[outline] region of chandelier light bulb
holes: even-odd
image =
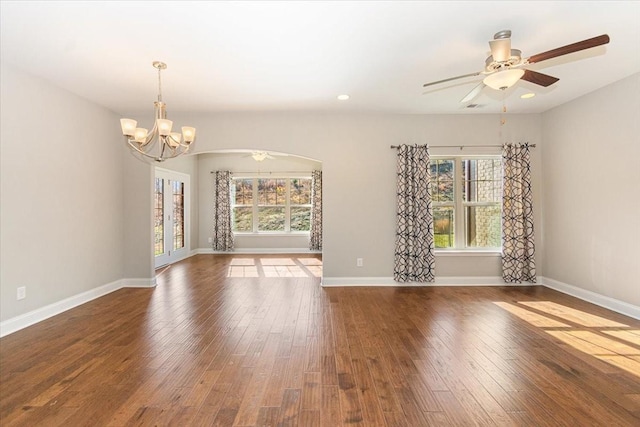
[[[146,144],[146,139],[148,134],[148,130],[145,128],[136,128],[135,131],[134,137],[135,141],[144,145]]]
[[[157,123],[158,131],[161,136],[168,136],[171,132],[173,122],[171,120],[165,119],[157,119]]]
[[[121,118],[123,119],[120,119],[121,124],[122,132],[124,136],[134,136],[136,130],[137,122],[138,121],[126,118]]]
[[[172,132],[169,137],[168,140],[169,145],[174,148],[178,147],[180,143],[182,136],[181,134],[176,132]]]
[[[195,136],[195,128],[186,126],[182,126],[182,132],[185,144],[186,143],[190,143],[194,140]]]

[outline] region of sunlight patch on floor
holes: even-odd
[[[230,266],[228,272],[227,277],[236,278],[241,278],[250,277],[252,278],[259,277],[258,271],[256,266]]]
[[[296,264],[294,260],[290,258],[261,258],[260,261],[261,265],[266,266],[295,266]]]
[[[631,328],[627,325],[548,301],[520,301],[516,304],[494,300],[495,305],[503,309],[534,326],[541,328],[548,334],[575,349],[623,370],[640,377],[640,330]],[[568,323],[561,322],[551,317],[563,319]],[[596,330],[588,330],[584,328],[593,328]]]
[[[613,330],[611,331],[603,331],[604,333],[615,337],[621,340],[623,340],[635,345],[640,346],[640,330]]]
[[[297,258],[298,263],[299,262],[305,266],[322,266],[322,260],[315,258]]]
[[[322,278],[322,260],[317,258],[311,257],[290,258],[286,257],[275,258],[259,257],[261,258],[241,257],[231,259],[227,274],[227,278],[257,278],[261,277],[268,278],[309,278],[313,277],[318,278]]]
[[[255,264],[255,260],[251,258],[233,258],[230,263],[231,266],[254,266]]]
[[[265,277],[308,277],[308,274],[302,270],[299,266],[289,266],[277,265],[275,266],[263,266],[263,269]]]
[[[629,327],[627,325],[616,322],[572,308],[548,301],[530,301],[528,302],[519,302],[519,303],[535,309],[580,325],[588,327]]]
[[[532,312],[526,308],[522,308],[512,304],[505,302],[495,302],[493,303],[504,309],[526,321],[535,326],[540,327],[570,327],[569,325],[549,318],[545,316]]]

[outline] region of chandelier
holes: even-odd
[[[159,61],[155,61],[151,64],[158,70],[158,100],[154,102],[155,120],[151,131],[145,128],[141,128],[137,127],[137,121],[132,119],[122,118],[121,123],[122,132],[129,147],[136,152],[144,156],[159,162],[187,153],[195,138],[195,127],[182,126],[182,134],[178,132],[172,132],[173,121],[167,119],[166,112],[166,104],[162,101],[161,84],[161,71],[168,67],[165,63]]]

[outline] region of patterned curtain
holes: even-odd
[[[322,171],[312,171],[312,203],[311,216],[310,239],[310,250],[322,250]]]
[[[435,261],[434,252],[434,229],[431,197],[430,164],[428,146],[414,146],[402,145],[398,148],[397,167],[397,225],[394,274],[394,280],[398,282],[431,282],[435,281],[434,268]]]
[[[523,281],[536,283],[534,233],[530,157],[530,146],[526,144],[506,144],[503,148],[503,192],[502,231],[503,249],[502,260],[503,278],[505,282],[514,282],[519,283]]]
[[[232,183],[230,171],[215,171],[215,214],[214,219],[213,250],[218,251],[233,251],[234,245],[234,238],[231,225],[231,187]]]

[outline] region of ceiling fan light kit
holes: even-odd
[[[257,152],[253,152],[251,156],[255,161],[260,162],[261,162],[268,158],[272,158],[267,152],[261,151],[255,151]]]
[[[520,69],[507,69],[490,74],[482,80],[485,85],[497,90],[504,90],[512,86],[519,81],[524,74],[524,70]]]
[[[520,50],[511,48],[511,30],[503,30],[494,34],[494,40],[489,42],[491,54],[486,60],[484,70],[432,82],[422,85],[425,87],[455,80],[483,74],[487,76],[459,102],[466,103],[470,102],[481,93],[485,86],[498,90],[504,90],[514,85],[521,79],[540,86],[547,87],[557,82],[558,78],[528,69],[528,65],[609,43],[609,36],[605,34],[554,49],[523,59]]]

